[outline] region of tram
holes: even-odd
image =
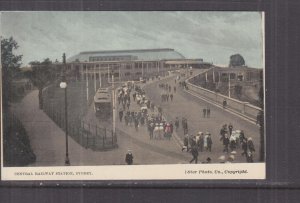
[[[112,99],[111,94],[108,88],[99,88],[96,93],[94,97],[94,107],[95,113],[97,117],[101,117],[106,118],[111,116],[112,114]]]

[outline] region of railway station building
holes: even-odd
[[[162,49],[147,49],[125,50],[96,51],[90,51],[82,52],[67,59],[68,68],[76,71],[80,77],[94,77],[98,79],[100,77],[110,77],[113,73],[116,80],[137,80],[142,77],[147,78],[161,75],[162,76],[168,74],[168,71],[172,71],[181,68],[202,68],[212,65],[204,62],[202,58],[194,59],[187,59],[179,52],[169,48],[164,48]]]

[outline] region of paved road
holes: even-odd
[[[78,144],[71,138],[69,141],[69,150],[71,165],[105,165],[124,164],[124,158],[128,148],[133,150],[135,164],[158,164],[187,163],[191,158],[191,153],[181,152],[180,147],[175,139],[167,140],[150,140],[145,128],[141,127],[137,133],[133,127],[128,127],[118,121],[117,123],[118,133],[118,148],[110,151],[99,152],[84,148]],[[160,103],[160,89],[157,87],[158,83],[164,81],[174,85],[174,76],[169,79],[151,82],[144,87],[148,97],[157,104],[160,104],[164,110],[164,116],[169,120],[174,120],[176,116],[187,118],[189,123],[189,132],[194,134],[200,130],[204,132],[208,131],[212,133],[213,143],[213,152],[210,153],[206,152],[200,153],[199,157],[200,161],[204,161],[208,156],[211,157],[213,162],[218,162],[217,158],[222,154],[222,144],[220,143],[218,133],[222,124],[231,122],[236,129],[244,129],[246,136],[252,136],[258,152],[259,131],[258,127],[233,115],[203,101],[183,91],[178,88],[173,102],[165,103]],[[24,124],[29,136],[33,150],[37,156],[37,162],[31,166],[59,166],[64,165],[65,151],[65,133],[42,111],[38,107],[38,91],[36,90],[27,95],[20,103],[13,105],[12,109]],[[87,115],[87,119],[91,122],[102,123],[94,116],[93,107],[91,106]],[[211,111],[211,118],[202,118],[202,108],[210,105]],[[237,162],[245,162],[245,159],[238,154],[236,157]],[[138,106],[132,102],[131,108],[137,110]],[[182,138],[182,129],[180,128],[177,135]],[[258,159],[258,155],[254,158]],[[109,125],[109,122],[104,125]]]
[[[244,130],[246,136],[253,138],[256,149],[254,160],[258,161],[259,141],[259,127],[249,122],[244,120],[239,117],[227,112],[222,109],[204,101],[182,90],[174,81],[174,77],[162,82],[167,83],[173,86],[177,86],[177,93],[172,93],[175,95],[173,102],[161,102],[161,98],[160,93],[163,91],[158,87],[158,83],[154,83],[144,87],[147,95],[157,104],[160,105],[163,109],[164,114],[168,120],[175,120],[176,116],[180,118],[184,117],[188,118],[189,132],[194,135],[200,131],[204,132],[208,131],[212,134],[213,148],[211,153],[206,152],[200,153],[200,158],[203,159],[206,157],[210,156],[213,162],[217,162],[217,158],[222,154],[223,146],[219,139],[219,134],[221,126],[226,123],[228,124],[231,123],[234,127],[234,129],[240,129]],[[210,118],[203,118],[203,114],[202,109],[209,106],[211,110],[211,114]],[[238,150],[238,154],[236,156],[236,162],[245,162],[245,158],[241,156],[241,150]],[[178,132],[178,134],[182,139],[183,136],[183,131],[181,127]]]
[[[120,122],[117,115],[116,124],[118,139],[118,144],[119,148],[130,149],[132,150],[134,154],[138,154],[140,158],[138,161],[139,164],[168,164],[187,163],[191,158],[190,153],[181,153],[181,147],[177,141],[173,137],[170,141],[168,140],[150,140],[146,127],[147,126],[140,126],[137,132],[133,126],[126,126],[124,122]],[[84,119],[88,123],[101,127],[112,128],[112,119],[110,118],[100,119],[96,117],[92,104],[89,109]],[[130,111],[140,111],[140,107],[135,101],[134,103],[132,98],[130,109]],[[154,153],[160,155],[156,157],[149,157],[149,154]],[[159,80],[149,81],[146,85],[154,83]],[[144,86],[146,84],[140,84],[140,86]],[[164,80],[163,78],[160,80]],[[117,109],[119,108],[117,105]]]
[[[36,90],[25,96],[25,97],[21,102],[12,106],[13,111],[23,123],[29,137],[33,150],[37,157],[37,161],[29,166],[63,166],[65,158],[65,132],[60,129],[43,111],[38,108],[38,91]],[[134,150],[134,164],[154,164],[177,163],[181,160],[172,156],[166,156],[158,150],[146,150],[146,146],[133,139],[129,139],[130,137],[124,133],[119,135],[119,147],[113,150],[97,152],[90,149],[86,149],[78,144],[71,138],[69,138],[69,153],[71,164],[76,166],[83,165],[120,165],[125,164],[125,155],[129,147]]]

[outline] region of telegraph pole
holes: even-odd
[[[228,86],[228,92],[229,96],[228,94],[229,98],[231,98],[231,92],[230,87],[231,89],[230,80],[230,72],[228,75],[228,81],[229,79]]]

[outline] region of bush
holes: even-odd
[[[36,158],[36,157],[30,145],[30,141],[27,134],[25,129],[20,123],[16,124],[15,122],[9,122],[9,126],[5,126],[4,134],[3,138],[4,144],[3,142],[4,158],[4,166],[24,166],[35,162]]]

